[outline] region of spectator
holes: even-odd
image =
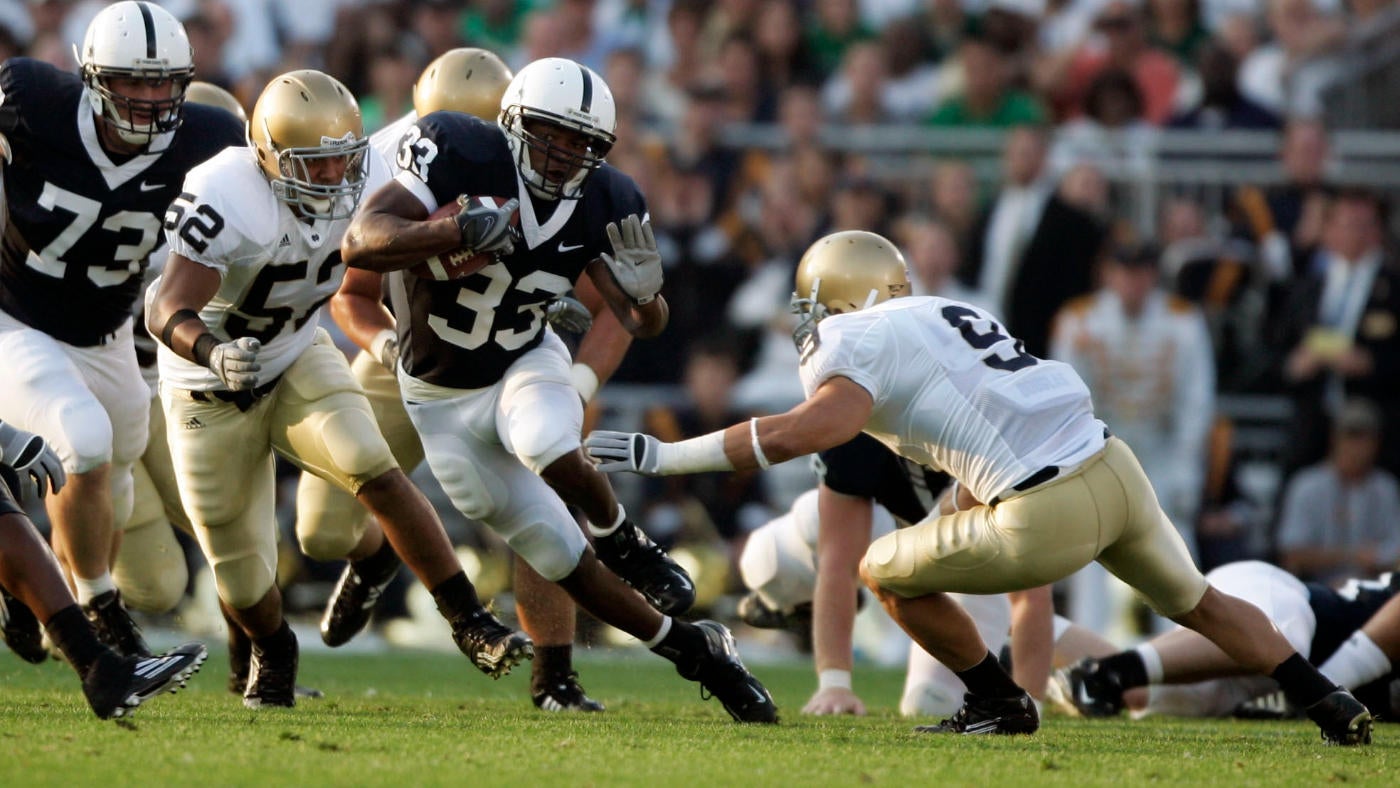
[[[1279,117],[1243,95],[1238,88],[1238,61],[1226,47],[1218,43],[1210,43],[1201,47],[1197,62],[1197,69],[1202,85],[1202,98],[1196,106],[1173,117],[1170,124],[1173,128],[1186,128],[1211,131],[1237,129],[1271,130],[1280,127]]]
[[[1241,232],[1258,246],[1261,261],[1272,279],[1281,282],[1295,278],[1298,260],[1320,242],[1321,233],[1327,198],[1324,181],[1327,171],[1329,148],[1327,131],[1317,120],[1296,119],[1287,122],[1281,146],[1280,161],[1285,177],[1284,184],[1266,189],[1248,185],[1236,191],[1232,206]]]
[[[643,87],[644,104],[660,123],[669,124],[679,121],[688,103],[686,93],[702,70],[703,61],[700,37],[708,4],[702,0],[674,0],[667,11],[666,26],[668,45],[664,50],[669,61],[661,67],[650,69]]]
[[[1199,0],[1149,0],[1147,4],[1147,26],[1152,44],[1174,55],[1183,67],[1189,67],[1196,63],[1200,51],[1209,40],[1210,35],[1203,23]]]
[[[921,34],[922,50],[922,59],[937,64],[957,52],[964,36],[972,25],[972,21],[966,12],[960,0],[924,0],[922,7],[916,16],[908,22],[895,22],[892,26],[902,26],[916,29]]]
[[[1113,209],[1110,184],[1100,168],[1089,162],[1084,162],[1071,167],[1061,179],[1058,191],[1060,197],[1068,204],[1092,216],[1104,226],[1111,226]]]
[[[377,51],[370,56],[368,67],[369,90],[367,95],[362,95],[358,100],[366,133],[371,133],[413,109],[412,93],[414,84],[420,70],[416,64],[410,61],[401,48],[388,48]]]
[[[1050,356],[1071,364],[1089,387],[1097,412],[1112,431],[1131,445],[1158,496],[1163,509],[1194,554],[1198,555],[1194,529],[1203,487],[1206,439],[1214,417],[1214,358],[1203,317],[1193,305],[1164,291],[1158,284],[1158,250],[1150,245],[1116,247],[1105,259],[1104,286],[1092,294],[1075,299],[1058,311]],[[1071,619],[1095,631],[1104,632],[1123,618],[1122,593],[1110,593],[1108,572],[1093,563],[1071,577]]]
[[[722,87],[724,103],[724,120],[733,123],[770,123],[777,119],[777,97],[766,81],[760,69],[760,60],[752,38],[742,33],[736,33],[724,42],[711,71],[712,79]]]
[[[1042,357],[1048,349],[1052,318],[1065,302],[1092,289],[1092,271],[1105,230],[1088,215],[1058,198],[1046,173],[1046,132],[1033,127],[1020,127],[1009,133],[1003,155],[1003,188],[974,227],[959,278],[967,285],[982,290],[1012,335],[1022,339],[1028,352]]]
[[[857,42],[846,49],[840,73],[828,81],[824,94],[827,113],[831,120],[844,124],[875,124],[891,121],[896,114],[888,92],[886,52],[877,42]]]
[[[818,84],[822,75],[808,49],[802,34],[802,25],[795,0],[763,0],[757,15],[754,39],[761,65],[761,72],[770,90],[779,91],[796,84]]]
[[[981,208],[981,202],[976,174],[965,160],[949,159],[938,162],[934,167],[928,186],[928,198],[929,208],[934,217],[945,223],[953,234],[960,248],[967,248]]]
[[[411,20],[411,29],[424,46],[423,58],[425,62],[429,62],[451,49],[462,46],[460,20],[465,4],[462,0],[423,0],[410,6]]]
[[[914,120],[923,117],[937,105],[939,97],[939,68],[925,59],[923,45],[918,28],[912,24],[897,22],[886,27],[881,31],[880,44],[886,55],[887,77],[884,97],[890,112],[899,120]]]
[[[1174,57],[1148,42],[1141,10],[1124,0],[1110,0],[1095,18],[1094,29],[1102,38],[1101,42],[1092,41],[1071,52],[1052,57],[1032,76],[1053,99],[1059,117],[1073,117],[1085,113],[1085,98],[1094,79],[1104,70],[1115,68],[1131,74],[1143,98],[1145,118],[1154,125],[1161,125],[1168,121],[1174,110],[1181,70]]]
[[[1364,190],[1348,189],[1337,194],[1327,211],[1320,248],[1311,257],[1291,289],[1284,310],[1275,321],[1278,332],[1276,346],[1283,354],[1282,377],[1293,398],[1294,412],[1290,426],[1286,467],[1290,471],[1317,461],[1326,450],[1329,416],[1337,414],[1344,398],[1365,397],[1380,406],[1385,424],[1400,424],[1400,289],[1400,269],[1383,244],[1384,212],[1378,196]],[[1394,474],[1400,467],[1400,442],[1391,429],[1382,444],[1379,464]]]
[[[847,48],[856,42],[868,40],[875,37],[875,33],[865,26],[859,16],[856,0],[814,0],[815,14],[806,31],[807,44],[823,77],[829,77],[839,69]]]
[[[1099,73],[1091,83],[1085,98],[1085,114],[1062,125],[1051,155],[1051,169],[1057,173],[1064,173],[1080,163],[1092,163],[1103,169],[1113,169],[1129,177],[1145,173],[1150,167],[1153,142],[1156,136],[1156,129],[1146,121],[1144,100],[1136,82],[1128,72],[1111,67]]]
[[[1394,475],[1375,466],[1383,428],[1380,410],[1372,402],[1352,398],[1339,411],[1332,434],[1330,452],[1326,461],[1299,471],[1287,484],[1278,535],[1280,565],[1302,579],[1330,583],[1352,577],[1364,577],[1395,568],[1400,558],[1400,489]]]
[[[1267,22],[1274,41],[1257,48],[1242,62],[1239,78],[1241,92],[1253,101],[1278,115],[1294,116],[1301,107],[1290,101],[1289,81],[1299,66],[1308,59],[1336,48],[1345,37],[1345,24],[1336,16],[1322,12],[1311,0],[1268,0]]]
[[[482,48],[499,53],[512,51],[518,43],[522,32],[523,22],[532,4],[511,0],[477,0],[469,4],[461,17],[460,28],[460,37],[470,46]]]
[[[726,91],[723,86],[715,84],[696,85],[689,93],[689,100],[679,123],[669,139],[669,159],[678,169],[702,172],[708,177],[716,207],[727,205],[740,162],[737,152],[722,145],[719,138],[720,127],[725,121]]]
[[[901,222],[896,233],[910,269],[911,286],[914,295],[932,295],[973,304],[979,307],[986,306],[982,294],[961,284],[954,276],[961,258],[957,241],[951,229],[944,223],[923,218],[911,218]]]
[[[1028,93],[1011,87],[1009,65],[1005,56],[985,37],[969,36],[963,42],[959,51],[959,60],[963,77],[963,90],[961,94],[945,100],[927,120],[931,125],[952,127],[979,126],[999,128],[1042,123],[1046,114],[1037,100]]]

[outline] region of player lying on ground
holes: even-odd
[[[6,631],[8,645],[29,662],[42,662],[48,655],[38,637],[10,641],[11,600],[20,600],[24,606],[21,615],[35,616],[82,680],[83,691],[94,713],[101,719],[124,716],[143,702],[165,692],[179,690],[198,669],[208,655],[202,643],[187,643],[159,656],[122,655],[100,642],[93,628],[66,585],[55,558],[15,499],[29,496],[42,497],[51,490],[56,494],[65,484],[65,474],[57,456],[40,437],[0,422],[0,584],[5,592],[0,601],[0,624]],[[28,635],[30,627],[18,627],[16,631]]]
[[[1357,693],[1376,713],[1392,717],[1389,687],[1391,660],[1376,643],[1396,647],[1400,575],[1387,573],[1373,580],[1353,580],[1339,590],[1302,581],[1280,568],[1257,560],[1223,565],[1206,575],[1213,586],[1257,605],[1300,654],[1321,665],[1321,674]],[[1158,636],[1134,648],[1098,659],[1087,659],[1060,675],[1064,695],[1083,716],[1112,716],[1127,708],[1137,714],[1213,717],[1229,715],[1245,703],[1277,690],[1277,683],[1267,676],[1248,670],[1196,632],[1181,628]],[[1366,686],[1379,679],[1377,688]]]
[[[807,400],[786,413],[753,420],[673,445],[641,433],[594,432],[584,444],[604,470],[664,474],[759,468],[841,444],[864,430],[901,455],[947,471],[958,487],[953,514],[932,516],[873,542],[862,563],[861,575],[891,615],[925,650],[956,672],[970,691],[956,715],[925,732],[1030,733],[1039,727],[1031,697],[1008,676],[983,643],[971,618],[947,593],[1001,593],[1053,583],[1095,559],[1140,592],[1159,613],[1204,634],[1244,666],[1272,676],[1319,726],[1326,741],[1339,744],[1369,743],[1373,721],[1362,703],[1318,673],[1253,605],[1214,589],[1194,565],[1179,534],[1166,518],[1133,452],[1093,415],[1088,390],[1070,366],[1033,357],[988,314],[967,304],[934,297],[911,297],[904,258],[888,240],[871,233],[849,230],[820,239],[807,250],[798,266],[794,302],[802,318],[796,336]]]

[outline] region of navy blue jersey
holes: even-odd
[[[1400,591],[1400,573],[1387,572],[1374,579],[1351,579],[1339,591],[1317,583],[1306,583],[1310,593],[1309,604],[1316,616],[1316,628],[1310,651],[1310,661],[1320,665],[1338,649],[1355,631],[1360,629],[1380,608]]]
[[[819,453],[819,471],[823,484],[836,492],[851,496],[871,499],[883,506],[895,516],[910,524],[920,521],[930,512],[949,479],[947,475],[927,468],[897,455],[874,438],[862,433],[846,443]]]
[[[397,320],[404,367],[414,378],[445,387],[471,389],[494,385],[516,359],[539,344],[545,331],[544,306],[552,299],[569,291],[588,263],[611,250],[604,227],[631,214],[647,215],[645,202],[633,180],[605,163],[590,176],[579,200],[533,201],[520,179],[504,133],[498,126],[461,113],[439,112],[422,117],[401,141],[397,164],[404,172],[399,179],[415,178],[428,186],[437,205],[449,204],[460,195],[520,198],[520,241],[514,253],[468,276],[452,281],[427,280],[402,271],[390,277],[391,304]]]
[[[131,316],[151,250],[160,242],[163,214],[181,190],[186,171],[230,145],[243,144],[243,129],[235,117],[220,108],[186,104],[182,123],[163,150],[113,161],[99,143],[96,119],[79,76],[29,58],[13,58],[0,65],[0,130],[12,145],[13,161],[3,170],[7,215],[0,258],[0,308],[17,319],[71,345],[88,346],[99,344]]]

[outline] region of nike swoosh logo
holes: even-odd
[[[141,181],[138,186],[139,190],[142,192],[147,192],[157,190],[163,188],[165,184],[152,183]]]
[[[1077,688],[1076,695],[1079,702],[1086,706],[1093,706],[1097,700],[1091,696],[1087,690],[1086,685],[1081,683]]]
[[[563,253],[583,248],[583,244],[567,245],[561,242],[558,247],[558,252]]]

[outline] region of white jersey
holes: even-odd
[[[418,121],[418,115],[416,111],[411,110],[403,116],[373,133],[370,138],[370,146],[381,154],[395,176],[405,168],[396,164],[401,140],[405,134]]]
[[[875,407],[863,430],[903,457],[949,473],[985,503],[1050,465],[1065,471],[1076,467],[1105,447],[1104,424],[1093,416],[1089,390],[1069,365],[1033,357],[987,313],[965,303],[934,297],[898,298],[858,312],[830,316],[821,322],[803,355],[800,371],[806,395],[810,397],[828,378],[847,377],[870,393]]]
[[[275,196],[256,161],[254,148],[229,148],[188,173],[182,194],[172,205],[167,220],[167,238],[171,251],[217,271],[222,280],[219,290],[199,315],[220,342],[250,336],[262,342],[260,381],[271,381],[284,372],[313,342],[322,305],[338,290],[346,270],[340,255],[340,243],[350,219],[306,221],[297,217],[289,206]],[[211,370],[179,357],[167,347],[160,346],[158,360],[162,382],[186,390],[215,390],[224,386]],[[365,195],[390,180],[388,165],[371,149]],[[155,283],[147,293],[150,299],[159,287]]]
[[[1158,290],[1149,295],[1139,316],[1128,316],[1117,293],[1105,289],[1069,302],[1057,316],[1050,355],[1074,366],[1092,391],[1097,411],[1115,433],[1132,447],[1172,519],[1180,523],[1194,516],[1202,488],[1206,441],[1215,413],[1215,372],[1212,346],[1204,318],[1192,304]]]

